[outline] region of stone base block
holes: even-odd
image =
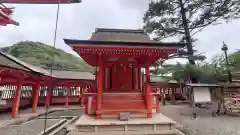
[[[105,135],[111,134],[118,135],[147,135],[151,134],[152,135],[156,134],[161,135],[176,135],[175,122],[169,118],[161,114],[153,114],[153,118],[138,118],[130,119],[127,121],[121,121],[118,119],[111,119],[107,120],[105,119],[99,120],[87,115],[83,115],[80,119],[76,121],[75,125],[76,129],[70,132],[69,135],[102,135],[100,134]]]

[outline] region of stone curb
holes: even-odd
[[[56,134],[61,130],[65,128],[66,128],[66,133],[67,131],[67,130],[66,126],[76,120],[77,120],[78,117],[77,116],[73,116],[75,117],[71,117],[73,118],[69,120],[63,124],[55,128],[55,130],[48,134],[51,135],[55,135]]]
[[[10,119],[10,121],[5,121],[7,122],[1,125],[0,124],[0,128],[2,128],[12,125],[19,125],[24,123],[25,122],[30,121],[39,117],[44,116],[45,112],[41,112],[43,113],[33,114],[34,115],[27,117],[29,118],[22,118]],[[52,110],[50,109],[48,112],[48,114],[53,112],[56,111],[72,110],[76,110],[80,108],[57,108]]]
[[[1,128],[12,125],[19,125],[24,123],[25,122],[30,121],[45,114],[45,111],[44,113],[34,114],[33,115],[28,117],[29,118],[22,118],[10,119],[10,121],[9,122],[5,122],[7,123],[2,125],[0,127]],[[47,112],[49,113],[51,113],[56,110],[51,110],[49,111]]]
[[[45,134],[49,134],[51,132],[64,123],[67,122],[67,119],[62,119],[64,120],[61,120],[55,124],[50,127],[46,129]],[[44,135],[44,131],[43,131],[38,135]]]

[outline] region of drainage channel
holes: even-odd
[[[48,114],[46,134],[49,135],[66,135],[68,126],[74,123],[74,121],[76,121],[82,113],[79,113],[79,109],[77,110],[57,110],[49,112]],[[44,123],[45,120],[43,115],[40,116],[23,123],[19,125],[11,125],[1,128],[0,129],[0,135],[43,135]],[[68,115],[66,116],[63,115]]]
[[[45,134],[42,132],[38,135],[46,135],[44,134],[51,135],[66,135],[68,131],[67,129],[70,124],[74,124],[72,123],[78,119],[78,117],[76,116],[62,116],[58,117],[54,116],[56,117],[50,117],[49,116],[48,121],[59,119],[61,119],[60,121],[51,126],[47,128]],[[44,120],[44,118],[39,118],[40,121],[41,119]]]

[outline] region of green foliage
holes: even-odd
[[[8,53],[21,60],[30,64],[38,66],[47,69],[53,67],[53,69],[73,70],[84,71],[92,72],[95,70],[89,66],[79,57],[73,55],[69,53],[67,53],[60,49],[57,49],[51,46],[38,42],[26,41],[22,41],[24,42],[19,42],[15,44],[10,47],[7,47],[0,49],[4,52]],[[53,60],[53,55],[54,57],[54,63]]]
[[[230,53],[229,60],[233,70],[240,71],[240,52],[238,51],[236,52],[235,52],[231,54]]]
[[[225,68],[221,67],[217,67],[215,64],[209,63],[203,63],[204,62],[194,65],[188,63],[186,64],[182,64],[178,63],[174,65],[164,65],[161,67],[162,71],[166,71],[165,73],[167,74],[171,73],[172,77],[172,79],[177,81],[180,82],[186,82],[188,81],[190,76],[195,78],[199,81],[197,82],[206,83],[216,83],[220,81],[226,81],[227,79],[226,73],[227,73]],[[165,74],[163,73],[162,73],[163,76]]]
[[[224,21],[229,21],[234,19],[238,19],[240,16],[240,0],[217,0],[219,1],[211,0],[182,0],[185,8],[187,20],[188,20],[189,29],[192,35],[206,27],[212,24],[218,24]],[[143,19],[145,24],[144,28],[148,33],[152,33],[157,37],[154,39],[158,41],[166,37],[180,35],[184,35],[184,29],[182,17],[180,10],[180,5],[179,0],[159,0],[156,2],[152,0],[149,4],[149,8],[146,12]]]
[[[197,78],[198,82],[203,83],[216,83],[220,81],[228,81],[227,70],[225,58],[223,55],[218,55],[220,56],[216,56],[209,62],[201,62],[195,65],[187,64],[182,64],[178,63],[175,65],[164,65],[164,64],[158,69],[162,69],[159,71],[163,71],[161,73],[163,76],[165,71],[166,74],[172,73],[172,79],[176,80],[177,81],[186,81],[190,78],[188,77],[191,76]],[[229,59],[230,63],[229,67],[232,72],[232,73],[236,71],[240,71],[240,52],[236,52],[229,54]]]

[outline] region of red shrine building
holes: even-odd
[[[150,37],[142,30],[133,30],[111,29],[105,29],[99,28],[94,32],[89,40],[84,40],[64,39],[65,43],[80,55],[82,59],[92,66],[97,68],[96,79],[96,88],[93,87],[86,92],[84,97],[85,101],[85,113],[89,114],[94,113],[97,119],[107,117],[110,115],[119,115],[123,112],[131,114],[141,114],[141,117],[146,117],[151,118],[154,111],[159,112],[157,96],[156,91],[152,90],[150,82],[150,66],[159,60],[163,60],[168,58],[169,54],[176,53],[178,49],[184,46],[184,44],[178,43],[163,43],[150,40]]]

